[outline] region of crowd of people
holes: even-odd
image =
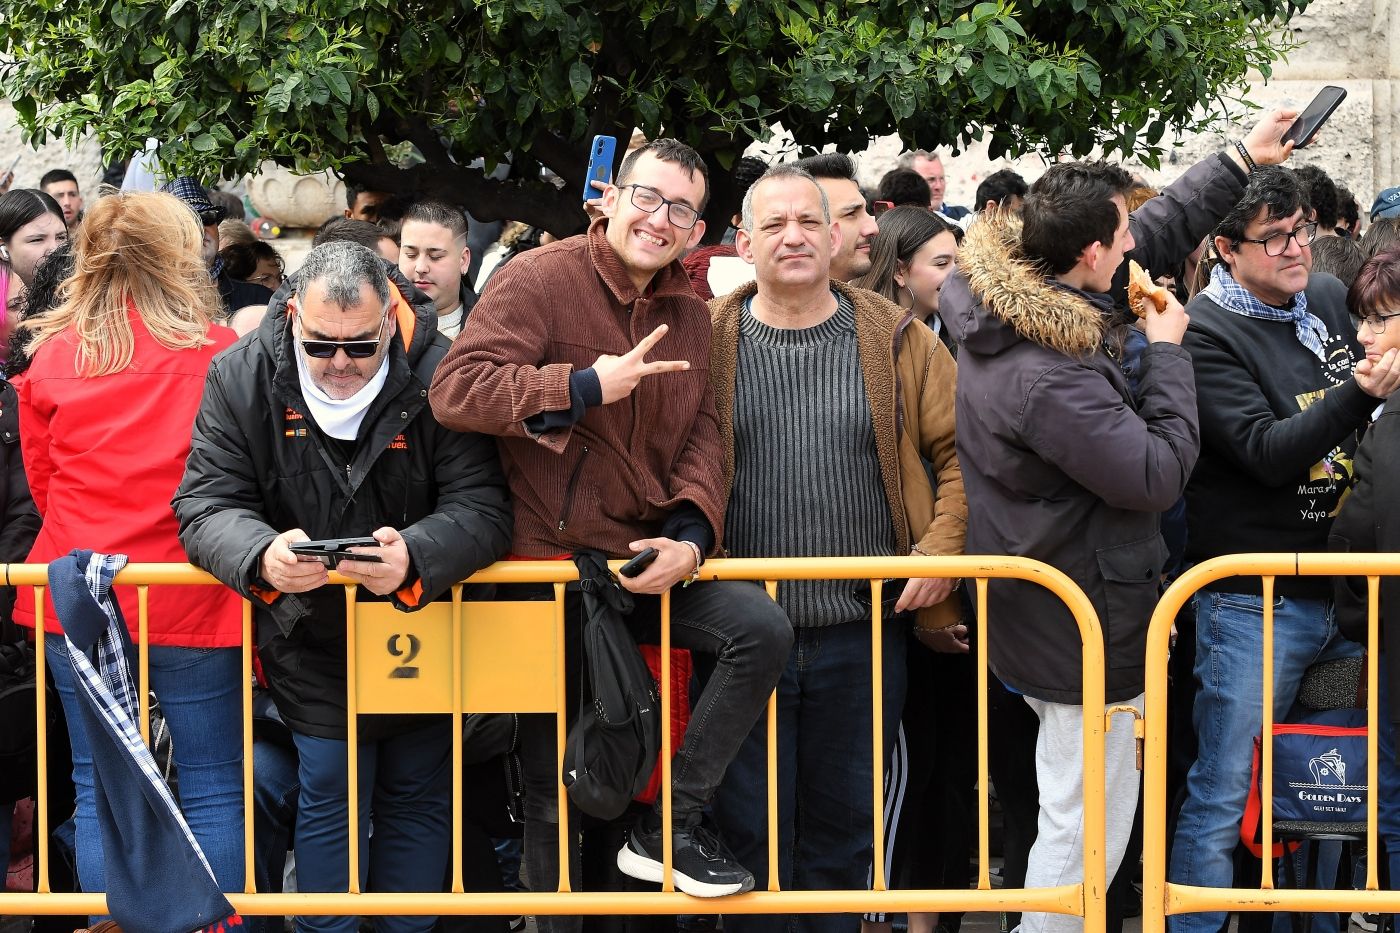
[[[1078,627],[1065,605],[1031,582],[993,581],[983,633],[960,581],[933,577],[884,582],[882,643],[873,646],[869,581],[790,581],[772,599],[755,583],[701,579],[709,557],[1020,555],[1057,566],[1089,597],[1103,625],[1105,702],[1143,710],[1147,623],[1163,586],[1184,567],[1225,553],[1396,549],[1400,507],[1380,481],[1400,411],[1400,252],[1400,187],[1380,192],[1363,235],[1357,201],[1314,167],[1289,168],[1292,113],[1278,112],[1159,191],[1109,162],[1057,162],[1031,185],[1010,169],[983,178],[971,210],[945,203],[946,173],[937,153],[912,151],[869,192],[845,154],[739,167],[744,199],[724,243],[702,246],[710,178],[696,151],[670,138],[637,145],[592,202],[588,232],[556,242],[510,227],[477,278],[470,217],[454,205],[350,187],[345,215],[325,223],[296,271],[238,217],[242,205],[188,178],[85,200],[66,170],[0,196],[0,276],[7,335],[0,432],[5,448],[0,561],[46,563],[78,550],[204,567],[223,585],[149,588],[150,685],[169,733],[171,779],[190,835],[222,890],[243,889],[242,600],[254,606],[258,715],[253,870],[259,890],[281,890],[291,851],[299,892],[346,892],[354,843],[362,891],[447,890],[455,811],[460,813],[467,890],[646,889],[660,882],[669,845],[676,884],[727,929],[957,933],[960,915],[725,914],[723,897],[778,883],[785,890],[867,890],[874,879],[870,696],[882,696],[887,884],[899,888],[966,888],[974,845],[976,702],[971,644],[989,638],[991,779],[1001,812],[1004,885],[1050,887],[1078,882],[1083,861],[1082,656]],[[444,716],[366,716],[347,722],[346,598],[300,543],[368,537],[335,566],[367,599],[412,614],[495,560],[646,556],[637,575],[617,577],[610,603],[637,642],[654,644],[668,592],[672,646],[691,658],[676,734],[669,840],[658,797],[613,817],[571,812],[562,846],[556,717],[513,715],[501,748],[470,731],[465,795],[454,809],[451,720]],[[1179,620],[1174,664],[1196,757],[1180,774],[1170,879],[1219,888],[1248,873],[1236,856],[1262,708],[1263,591],[1256,577],[1214,581]],[[61,613],[24,592],[5,601],[6,642],[40,626],[72,760],[70,851],[78,889],[124,896],[107,867],[124,856],[105,796],[114,780],[92,747]],[[1280,578],[1273,592],[1275,717],[1285,718],[1311,665],[1362,653],[1366,591],[1350,579]],[[1115,919],[1130,913],[1142,815],[1132,730],[1113,728],[1106,744],[1107,857]],[[565,593],[567,723],[577,720],[590,688],[581,631],[594,591]],[[1391,728],[1381,734],[1383,863],[1400,884],[1400,772]],[[504,931],[513,919],[388,916],[376,929]],[[777,864],[769,864],[766,705],[777,692]],[[1134,308],[1127,291],[1129,259],[1168,287],[1161,309]],[[657,920],[538,916],[542,933],[643,927]],[[1074,931],[1077,917],[1003,914],[1003,931]],[[347,839],[349,742],[357,742],[359,839]],[[465,598],[554,599],[552,586],[518,584]],[[356,931],[359,918],[299,916],[297,931]],[[1173,916],[1173,933],[1220,931],[1223,914]],[[1377,661],[1400,678],[1399,620]],[[1383,711],[1400,723],[1400,685],[1382,677]],[[121,615],[134,626],[139,594],[117,586]],[[1400,612],[1400,584],[1385,582],[1381,614]],[[1321,877],[1339,885],[1333,851]]]

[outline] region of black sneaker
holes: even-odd
[[[754,876],[739,864],[712,832],[698,825],[691,827],[676,827],[673,833],[673,878],[676,889],[696,897],[716,897],[748,892],[754,888]],[[620,871],[639,880],[661,884],[663,877],[662,833],[660,827],[650,830],[645,819],[639,821],[628,834],[626,844],[618,851],[617,864]]]

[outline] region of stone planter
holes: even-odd
[[[262,216],[271,218],[286,228],[316,228],[333,216],[341,215],[345,206],[345,183],[329,171],[308,175],[297,175],[285,168],[270,162],[264,162],[256,175],[247,178],[246,187],[253,205]]]

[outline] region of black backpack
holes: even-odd
[[[584,669],[579,717],[567,736],[564,780],[570,799],[584,813],[602,819],[616,819],[647,786],[660,750],[660,703],[657,685],[623,618],[633,607],[632,595],[623,590],[607,566],[605,556],[595,551],[580,551],[573,556],[580,574],[584,619],[581,635]]]

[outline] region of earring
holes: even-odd
[[[10,257],[8,249],[4,246],[0,246],[0,260],[7,263],[10,262]]]

